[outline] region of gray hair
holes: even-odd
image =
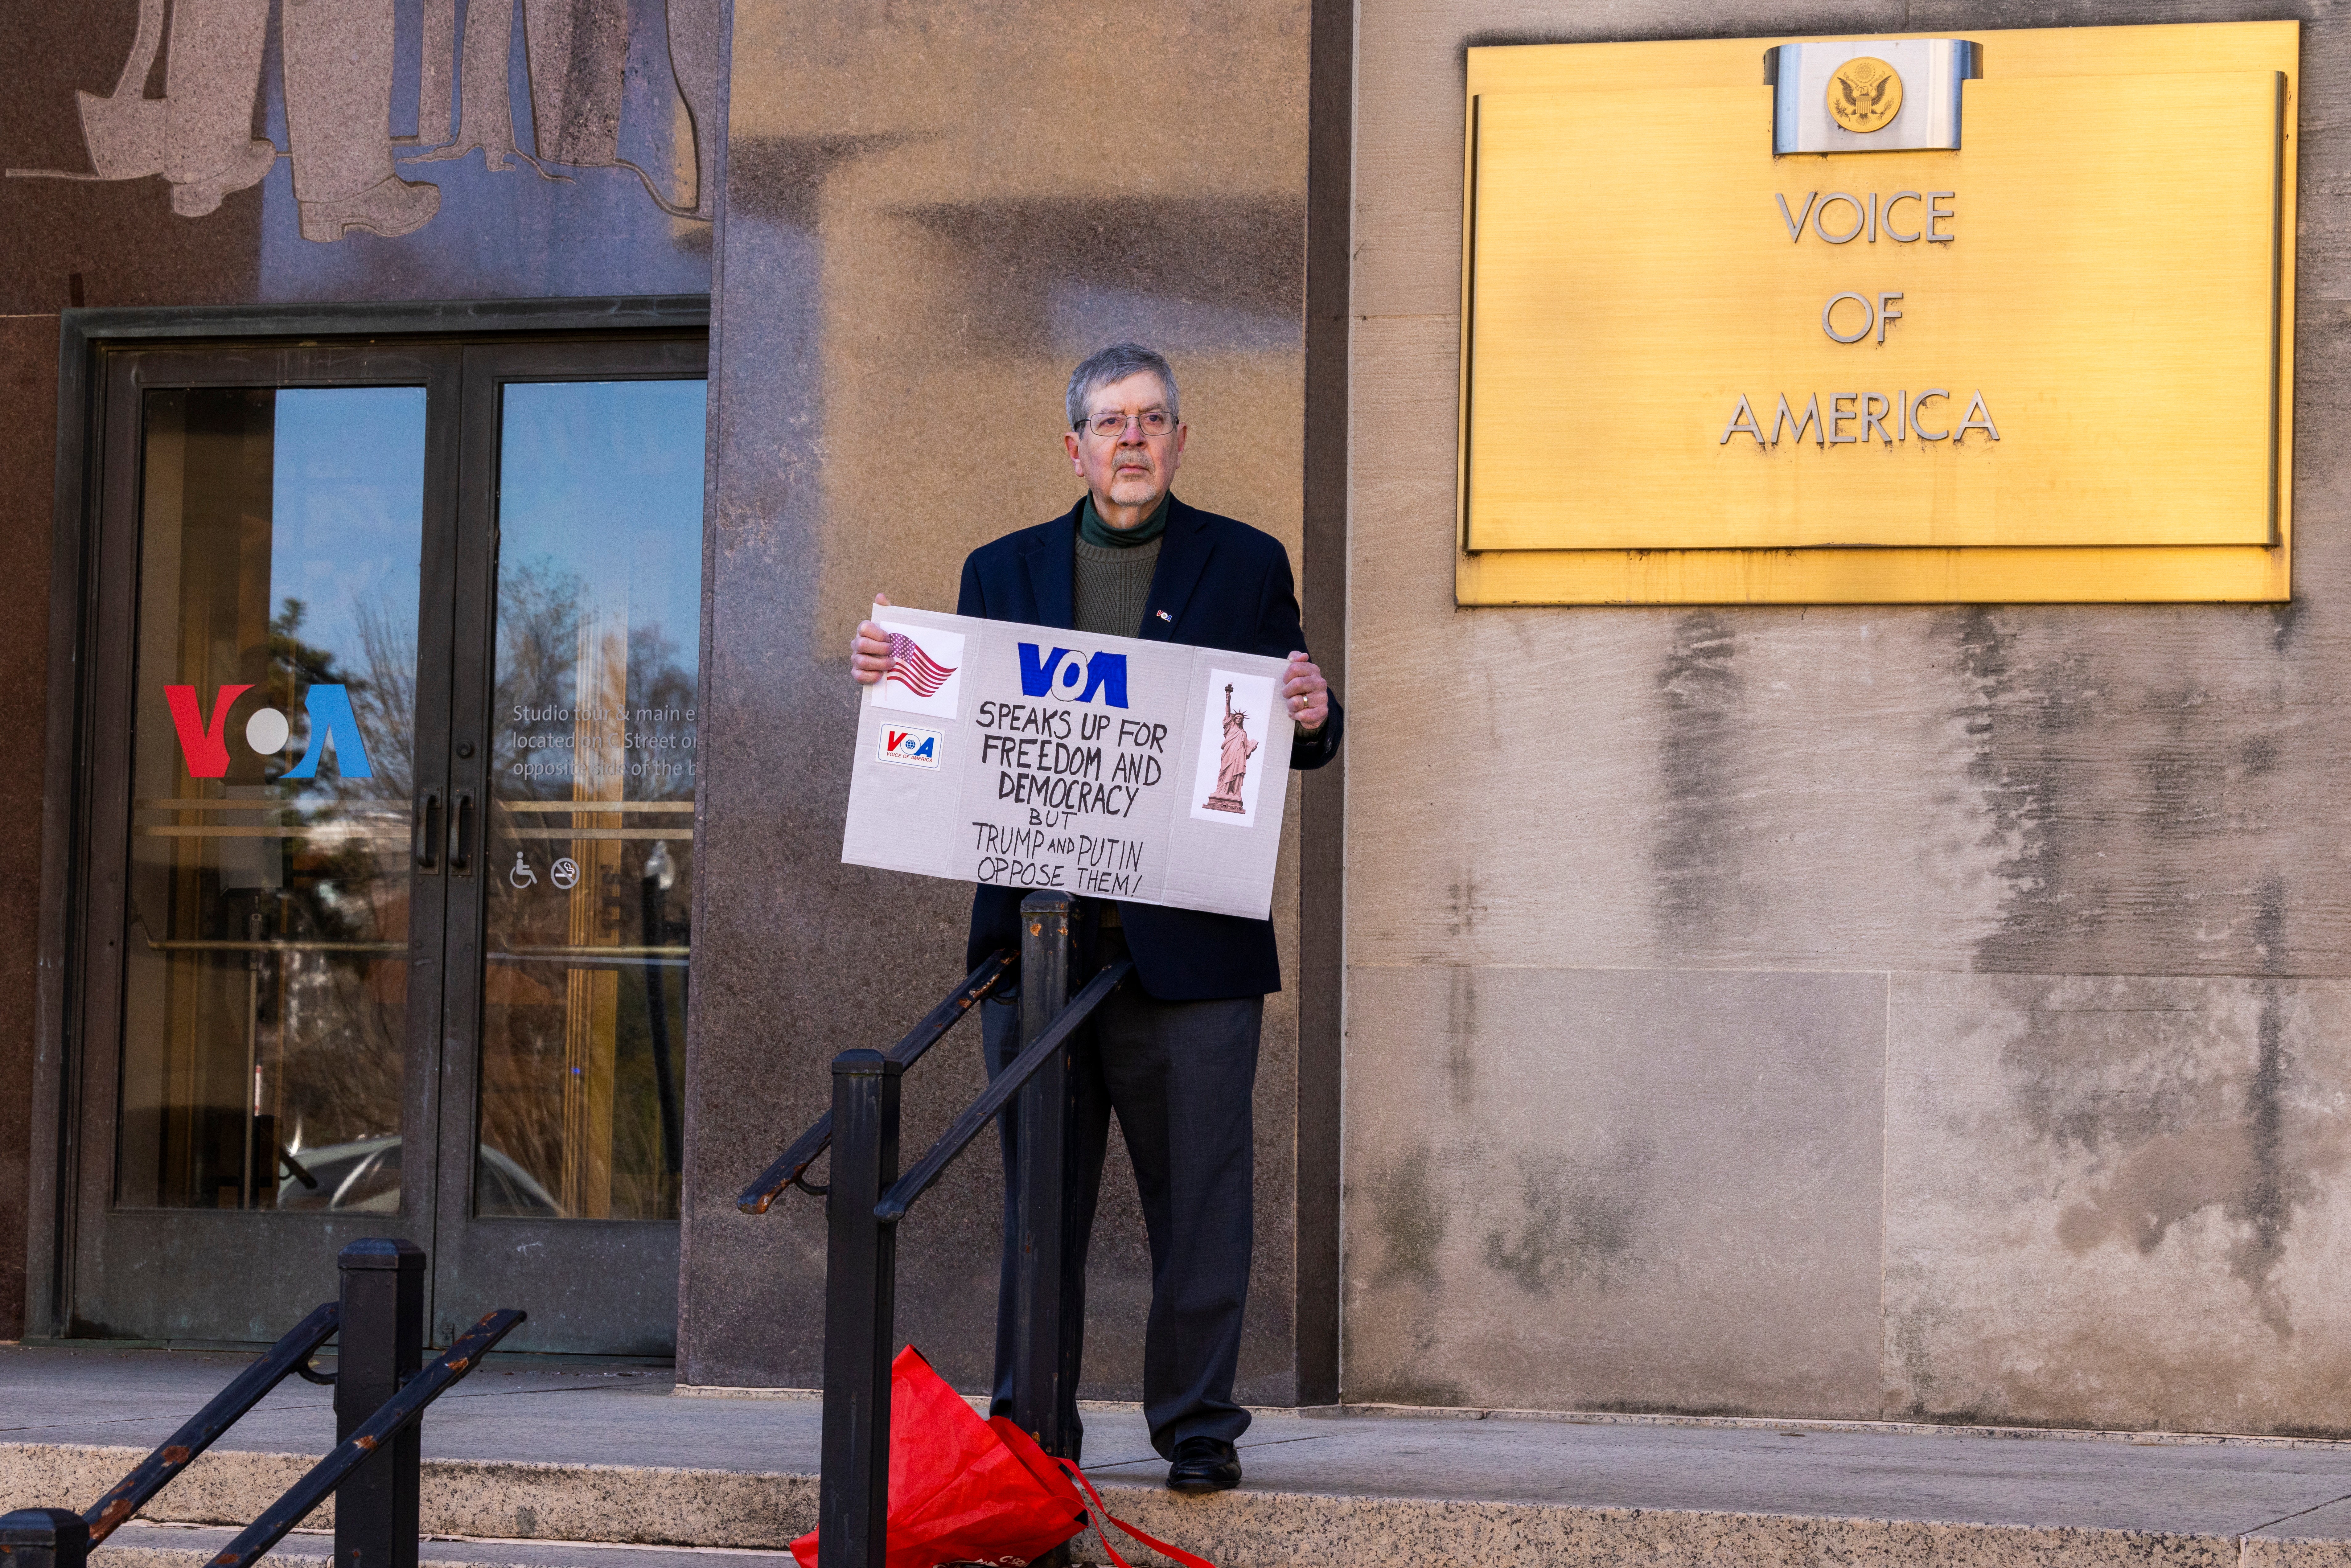
[[[1091,394],[1099,388],[1144,371],[1155,374],[1165,388],[1168,414],[1180,420],[1176,381],[1167,360],[1158,352],[1133,341],[1123,341],[1099,350],[1075,367],[1068,385],[1065,406],[1071,430],[1085,423]]]

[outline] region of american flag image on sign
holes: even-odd
[[[914,639],[903,633],[892,632],[886,634],[891,653],[891,665],[884,678],[900,684],[922,697],[933,696],[955,672],[954,668],[943,666],[929,657]]]

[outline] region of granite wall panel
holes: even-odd
[[[2199,4],[1527,5],[1518,0],[1366,0],[1359,28],[1350,622],[1347,1393],[1357,1397],[1390,1374],[1354,1351],[1392,1345],[1415,1298],[1384,1273],[1374,1176],[1389,1153],[1357,1110],[1407,1103],[1426,1071],[1426,1048],[1368,1006],[1362,976],[1395,966],[1447,977],[1522,964],[1675,974],[1698,986],[1728,972],[1887,972],[1896,987],[1962,986],[1928,1036],[1899,1019],[1885,1043],[1886,1245],[1862,1244],[1887,1297],[1881,1411],[1954,1419],[2203,1424],[2274,1430],[2325,1424],[2325,1284],[2351,1278],[2351,1254],[2331,1231],[2325,1169],[2275,1176],[2296,1219],[2285,1229],[2243,1161],[2199,1176],[2197,1138],[2149,1142],[2083,1055],[2001,985],[2068,996],[2106,983],[2194,996],[2279,987],[2299,1103],[2323,1108],[2347,1090],[2318,996],[2346,971],[2351,893],[2340,845],[2350,812],[2346,465],[2331,437],[2346,400],[2343,100],[2351,88],[2351,28],[2332,6]],[[1458,608],[1452,601],[1464,50],[1468,45],[2215,21],[2303,18],[2294,602],[2276,607]],[[1988,1087],[1967,1115],[1937,1120],[1947,1043],[1978,1037],[2073,1117],[2071,1140],[2035,1147]],[[1580,1158],[1599,1145],[1560,1134],[1582,1097],[1625,1092],[1652,1052],[1677,1049],[1678,1014],[1666,1009],[1586,1082],[1527,1113],[1529,1132],[1493,1158]],[[2244,999],[2188,1003],[2211,1105],[2235,1104],[2264,1070]],[[2132,1228],[2090,1246],[2074,1213],[2136,1149],[2139,1176],[2187,1207],[2144,1255]],[[1424,1359],[1421,1384],[1507,1405],[1467,1344]],[[2172,1038],[2173,1005],[2110,1010],[2112,1038],[2159,1055]],[[1684,1409],[1748,1403],[1734,1379],[1696,1389],[1656,1375],[1646,1397]],[[1450,1309],[1485,1312],[1508,1294],[1469,1268],[1441,1277]],[[2224,1342],[2247,1390],[2230,1404],[2196,1355]],[[1696,1143],[1726,1131],[1695,1107],[1660,1139]],[[2051,1369],[2103,1332],[2113,1342],[2071,1379]],[[1499,1025],[1465,1047],[1479,1061],[1520,1049]],[[2212,1111],[2222,1145],[2265,1113]],[[1532,1404],[1588,1397],[1522,1374]],[[2001,1213],[2002,1180],[2050,1195]],[[2043,1323],[2043,1287],[2063,1279],[2064,1308]],[[1723,1049],[1769,1060],[1763,1032]],[[1843,1364],[1822,1360],[1817,1383],[1844,1388]]]
[[[27,760],[0,783],[0,1019],[15,1020],[0,1032],[0,1083],[29,1085],[34,1074],[37,944],[40,904],[40,768]],[[0,458],[0,576],[21,584],[40,584],[48,579],[50,496],[54,476],[45,441],[9,442]],[[17,409],[51,409],[56,400],[55,316],[0,316],[0,403]],[[28,1223],[32,1101],[29,1093],[0,1093],[0,1238],[22,1238]],[[18,596],[19,611],[0,622],[0,688],[19,694],[38,694],[46,688],[48,628],[46,601],[37,590]],[[15,1338],[26,1310],[25,1249],[0,1245],[0,1338]]]
[[[23,583],[46,580],[52,549],[59,310],[74,307],[183,307],[693,294],[707,290],[725,115],[726,0],[670,0],[614,6],[508,0],[94,0],[89,5],[8,6],[0,16],[0,49],[12,108],[0,137],[0,413],[15,435],[0,470],[0,561]],[[41,949],[37,908],[67,895],[41,879],[42,785],[25,779],[0,823],[0,1230],[47,1256],[48,1183],[31,1183],[41,1214],[26,1229],[27,1116],[56,1117],[56,1073],[32,1068],[37,1028],[61,1039],[57,1019],[37,1019],[29,977]],[[0,667],[21,692],[41,692],[48,630],[40,612],[13,617],[0,638]],[[0,1247],[0,1333],[13,1333],[23,1310],[21,1248]],[[49,719],[38,698],[20,722],[37,735]],[[64,964],[61,932],[42,958],[54,977]],[[560,124],[537,125],[537,102],[560,106]],[[559,25],[570,29],[559,55],[546,49]],[[55,883],[68,862],[61,846],[50,858]]]
[[[810,1385],[818,1380],[823,1239],[821,1210],[795,1196],[756,1220],[733,1210],[738,1186],[827,1103],[826,1062],[841,1048],[886,1042],[960,976],[968,890],[838,863],[854,697],[845,664],[848,633],[877,591],[900,603],[952,609],[962,559],[977,544],[1066,510],[1079,494],[1061,448],[1062,386],[1078,359],[1124,336],[1155,343],[1174,359],[1192,439],[1175,488],[1188,501],[1264,527],[1300,552],[1308,4],[1216,3],[1117,13],[1050,0],[1008,7],[737,6],[717,364],[702,852],[737,873],[703,884],[695,938],[713,980],[697,986],[680,1373],[696,1384]],[[899,1327],[960,1387],[984,1387],[991,1352],[1001,1175],[984,1145],[956,1166],[900,1230]],[[1257,1101],[1259,1239],[1242,1372],[1244,1399],[1280,1403],[1297,1387],[1291,1301],[1297,1010],[1286,993],[1269,1007]],[[1138,1391],[1147,1259],[1130,1173],[1113,1149],[1091,1272],[1089,1394],[1132,1397]],[[917,1151],[979,1087],[977,1040],[956,1035],[909,1078],[907,1148]],[[1287,869],[1274,904],[1286,960],[1297,957],[1296,873]]]

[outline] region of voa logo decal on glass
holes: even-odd
[[[345,685],[315,684],[305,692],[302,706],[309,720],[309,739],[302,758],[282,776],[285,779],[317,778],[320,762],[331,746],[340,775],[346,779],[372,778],[364,739]],[[219,685],[208,720],[199,707],[196,686],[183,685],[165,685],[164,694],[188,772],[196,779],[224,779],[229,761],[226,729],[229,708],[252,687],[249,684]],[[244,727],[244,741],[256,755],[279,755],[289,742],[292,728],[286,715],[275,707],[262,707],[250,716]]]

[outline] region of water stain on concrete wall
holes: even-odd
[[[1476,1102],[1479,1083],[1477,1048],[1479,1016],[1477,971],[1466,965],[1451,968],[1445,1034],[1447,1082],[1449,1098],[1456,1112],[1470,1111]]]
[[[1654,680],[1663,706],[1659,749],[1659,781],[1665,797],[1652,852],[1655,905],[1660,947],[1696,956],[1711,954],[1723,938],[1738,903],[1737,874],[1748,823],[1733,787],[1740,762],[1735,718],[1742,695],[1736,625],[1727,614],[1709,610],[1685,615],[1674,622],[1668,652]]]
[[[1347,1205],[1362,1228],[1349,1272],[1349,1290],[1378,1324],[1360,1353],[1349,1354],[1342,1366],[1347,1400],[1455,1406],[1471,1402],[1462,1385],[1429,1372],[1444,1363],[1445,1329],[1443,1261],[1448,1220],[1433,1149],[1425,1145],[1409,1149],[1380,1166],[1369,1177],[1350,1184]]]
[[[1375,1283],[1414,1282],[1433,1285],[1439,1281],[1438,1256],[1447,1230],[1446,1217],[1432,1182],[1432,1152],[1425,1146],[1405,1153],[1363,1187],[1370,1220],[1383,1248],[1370,1276]]]
[[[2338,1268],[2351,1228],[2342,1198],[2351,1147],[2342,1093],[2347,993],[2341,982],[2269,977],[1975,976],[1907,977],[1896,986],[1887,1123],[1886,1414],[2070,1425],[2304,1431],[2325,1427],[2347,1324]],[[2261,935],[2282,945],[2282,914]]]
[[[2019,1102],[2056,1144],[2093,1156],[2093,1178],[2086,1192],[2057,1215],[2054,1239],[2076,1255],[2113,1242],[2153,1255],[2188,1221],[2208,1212],[2218,1217],[2229,1236],[2223,1253],[2229,1273],[2244,1286],[2262,1323],[2282,1341],[2294,1333],[2287,1301],[2274,1286],[2299,1212],[2320,1198],[2319,1177],[2342,1168],[2348,1150],[2339,1119],[2307,1103],[2317,1084],[2296,1082],[2295,1064],[2286,1040],[2286,998],[2278,981],[2263,981],[2255,1000],[2252,1061],[2236,1061],[2216,1074],[2171,1062],[2137,1092],[2116,1085],[2105,1063],[2089,1063],[2085,1076],[2097,1086],[2051,1083],[2056,1032],[2021,1039],[2011,1054],[2038,1056],[2037,1071],[2020,1085]],[[2179,1021],[2200,1036],[2212,1021],[2198,1009],[2179,1015]]]
[[[1637,1134],[1624,1138],[1607,1137],[1598,1147],[1574,1153],[1532,1150],[1517,1154],[1519,1212],[1484,1232],[1482,1256],[1486,1266],[1531,1294],[1547,1295],[1573,1281],[1604,1291],[1617,1283],[1618,1267],[1632,1256],[1640,1229],[1655,1145],[1647,1135]]]
[[[2028,622],[2018,611],[1976,608],[1945,617],[1939,630],[1956,653],[1958,698],[1951,716],[1968,736],[1967,773],[1985,841],[2001,846],[1999,924],[1974,942],[1973,967],[1987,970],[2052,974],[2295,973],[2283,932],[2268,912],[2294,891],[2320,758],[2301,743],[2315,710],[2294,694],[2294,672],[2278,666],[2280,621],[2252,610],[2165,613],[2122,639],[2082,635],[2083,611],[2044,611]],[[2342,917],[2335,909],[2298,936],[2304,974],[2335,946],[2325,935]]]
[[[1979,791],[1988,835],[2004,848],[2000,874],[2006,886],[2003,923],[1979,944],[1978,961],[1987,969],[2028,968],[2069,913],[2058,821],[2068,780],[2052,755],[2052,743],[2088,722],[2093,696],[2083,678],[2077,656],[2064,656],[2053,669],[2019,668],[2018,636],[2001,628],[1995,611],[1976,606],[1956,615],[1950,629],[1958,647],[1965,695],[1956,715],[1973,745],[1968,772]]]

